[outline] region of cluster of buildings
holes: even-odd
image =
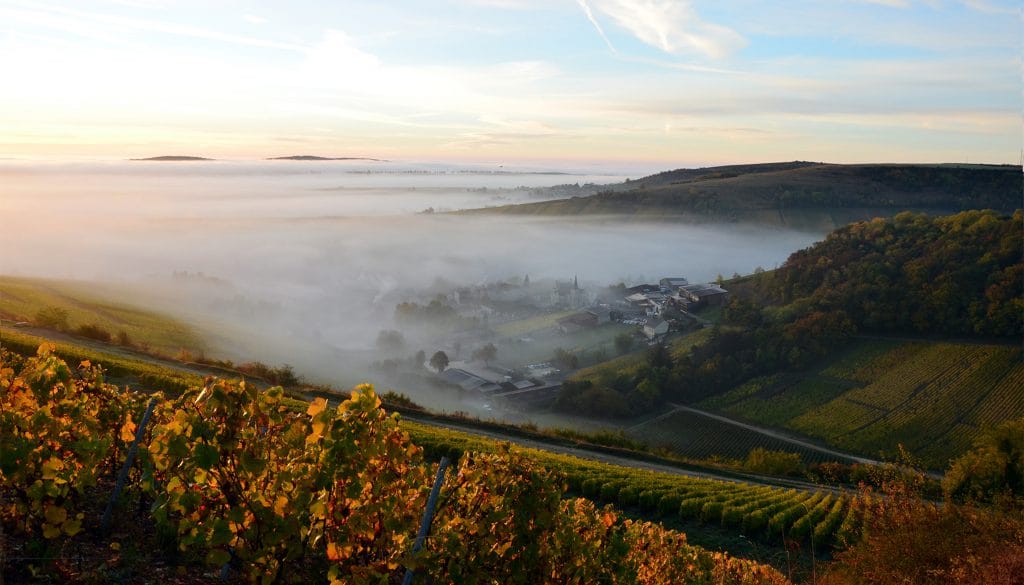
[[[564,333],[571,333],[583,329],[597,326],[610,321],[618,321],[642,326],[641,332],[651,341],[668,333],[671,319],[697,322],[690,312],[706,306],[720,306],[728,301],[729,293],[719,285],[709,283],[691,284],[684,277],[665,277],[656,284],[642,284],[624,289],[623,298],[607,304],[594,305],[559,320],[558,327]]]
[[[471,362],[456,362],[439,374],[440,378],[446,382],[460,388],[466,392],[473,392],[492,399],[496,399],[511,403],[526,404],[545,402],[555,398],[561,386],[561,382],[548,382],[538,375],[522,375],[514,371],[491,364],[482,366]]]
[[[691,312],[706,306],[721,306],[729,300],[729,293],[719,285],[710,283],[692,284],[684,277],[668,277],[660,279],[657,284],[643,284],[623,289],[611,288],[599,294],[579,286],[578,279],[532,284],[528,276],[521,281],[503,282],[454,289],[445,299],[461,314],[472,311],[486,311],[491,323],[504,320],[501,311],[514,311],[520,315],[507,318],[521,318],[522,313],[533,314],[539,311],[570,310],[575,311],[557,321],[557,330],[565,335],[615,322],[636,325],[639,333],[652,343],[668,334],[670,330],[706,324]],[[456,361],[438,376],[447,383],[478,395],[512,404],[523,405],[539,404],[555,398],[561,386],[558,371],[548,364],[532,365],[518,372],[490,364]]]
[[[455,309],[460,316],[481,318],[488,320],[492,323],[519,317],[508,312],[571,310],[582,309],[595,303],[598,295],[594,290],[581,287],[576,276],[567,281],[549,280],[532,284],[528,275],[521,280],[505,281],[458,287],[444,295],[446,302]]]

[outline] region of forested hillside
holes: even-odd
[[[903,210],[926,210],[931,212],[951,213],[971,209],[993,209],[1009,213],[1020,206],[1021,170],[1019,166],[965,165],[843,165],[819,163],[793,162],[674,170],[619,184],[606,186],[589,196],[527,204],[489,208],[464,212],[542,215],[569,215],[592,214],[646,217],[679,216],[697,221],[742,221],[794,223],[820,222],[832,216],[834,225],[842,225],[849,221],[877,216],[889,216]]]

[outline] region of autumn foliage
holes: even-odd
[[[564,499],[564,479],[509,447],[493,454],[465,453],[446,477],[432,530],[423,551],[413,555],[412,546],[436,468],[400,427],[397,416],[384,412],[371,386],[361,386],[336,408],[320,399],[298,412],[278,388],[261,391],[246,383],[213,379],[156,409],[126,495],[148,501],[154,527],[183,560],[256,583],[326,580],[332,583],[379,583],[396,581],[409,567],[416,570],[417,582],[508,583],[676,583],[783,584],[786,578],[772,568],[689,545],[684,535],[656,524],[623,519],[612,507],[599,508],[588,500]],[[101,371],[85,363],[75,372],[44,348],[37,357],[22,361],[6,355],[0,376],[0,427],[4,446],[2,459],[3,529],[23,541],[71,542],[98,522],[82,513],[87,487],[108,480],[121,461],[145,398],[103,383]],[[32,572],[46,572],[41,562]]]

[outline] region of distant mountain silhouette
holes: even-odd
[[[133,161],[211,161],[216,159],[193,156],[169,155],[159,156],[144,158],[135,158],[129,160]]]
[[[355,160],[361,160],[379,162],[387,162],[386,160],[366,157],[325,157],[310,155],[291,155],[293,156],[271,157],[266,160],[284,160],[307,161],[332,161]]]

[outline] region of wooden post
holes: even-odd
[[[135,437],[130,447],[124,463],[119,473],[112,496],[104,511],[101,522],[101,532],[106,535],[113,510],[118,499],[136,455],[139,443],[140,443],[149,420],[156,405],[157,398],[153,397],[150,401],[147,406],[146,410],[136,430]]]
[[[439,466],[436,478],[430,494],[428,500],[417,538],[414,544],[412,552],[414,557],[421,549],[429,532],[433,517],[437,501],[444,478],[445,473],[450,462],[447,457],[442,457]],[[403,581],[403,585],[411,585],[414,575],[414,568],[408,568]]]

